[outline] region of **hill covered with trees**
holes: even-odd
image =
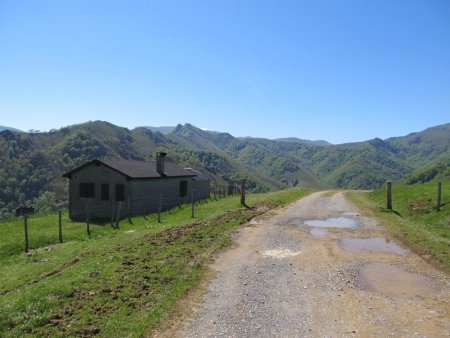
[[[243,177],[247,178],[250,190],[256,192],[275,190],[291,186],[330,188],[370,189],[379,187],[387,180],[397,180],[418,175],[421,171],[446,172],[450,157],[450,124],[442,125],[417,133],[385,140],[375,139],[363,142],[338,145],[294,139],[271,140],[260,138],[237,138],[227,133],[205,131],[189,124],[175,126],[171,132],[164,130],[166,134],[144,127],[130,130],[99,120],[41,133],[22,133],[6,130],[0,132],[0,218],[9,217],[13,209],[20,204],[32,203],[43,213],[67,204],[67,181],[61,177],[63,173],[94,158],[145,160],[153,160],[157,151],[167,151],[169,160],[182,166],[195,168],[211,176],[213,184],[224,185],[230,183],[240,183]]]

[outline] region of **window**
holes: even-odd
[[[186,197],[187,195],[187,181],[180,181],[180,189],[179,196],[182,197]]]
[[[101,184],[101,200],[104,201],[108,201],[109,199],[109,184]]]
[[[83,198],[94,198],[95,194],[95,187],[94,183],[80,183],[79,188],[80,186],[80,197]]]
[[[122,185],[118,184],[117,186],[116,184],[116,201],[124,201],[125,199],[125,189],[124,185]]]

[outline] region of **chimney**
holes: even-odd
[[[161,175],[164,175],[165,168],[165,158],[167,154],[164,152],[159,152],[161,153],[157,153],[156,160],[156,168],[157,172]]]

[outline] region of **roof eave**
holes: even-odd
[[[188,178],[196,176],[194,175],[180,175],[172,176],[164,175],[166,176],[152,177],[130,177],[129,180],[154,180],[159,179],[176,178]]]
[[[62,177],[68,178],[71,179],[73,173],[82,169],[92,164],[96,163],[100,163],[114,171],[126,177],[128,179],[126,180],[132,179],[130,176],[124,173],[109,165],[103,161],[98,159],[94,159],[90,161],[89,161],[86,163],[76,168],[75,168],[68,172],[63,174]]]

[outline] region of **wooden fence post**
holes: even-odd
[[[195,216],[195,210],[194,212],[195,207],[194,194],[194,190],[192,190],[191,194],[192,210],[191,214],[191,218],[194,218]]]
[[[160,197],[158,205],[158,223],[161,223],[161,217],[162,201],[162,194],[161,192]]]
[[[122,202],[120,202],[119,201],[118,206],[116,217],[116,224],[115,226],[117,230],[119,227],[119,222],[121,214],[122,204]]]
[[[90,224],[89,225],[90,217],[88,207],[87,205],[86,207],[86,226],[87,234],[90,238],[91,237]]]
[[[442,182],[439,181],[438,184],[438,189],[437,206],[437,211],[440,211],[441,207],[441,202],[442,186]]]
[[[58,212],[58,216],[59,232],[59,242],[62,243],[63,243],[62,232],[62,210],[59,210]]]
[[[114,228],[114,219],[115,209],[115,205],[113,201],[111,204],[111,224]]]
[[[25,253],[28,253],[29,249],[28,229],[28,215],[24,215],[24,222],[25,240]]]
[[[246,204],[245,197],[246,183],[246,179],[244,179],[242,180],[241,191],[241,204],[245,206]]]
[[[131,200],[129,195],[128,197],[128,220],[130,224],[131,222]]]
[[[392,181],[388,181],[387,184],[387,209],[392,209]]]

